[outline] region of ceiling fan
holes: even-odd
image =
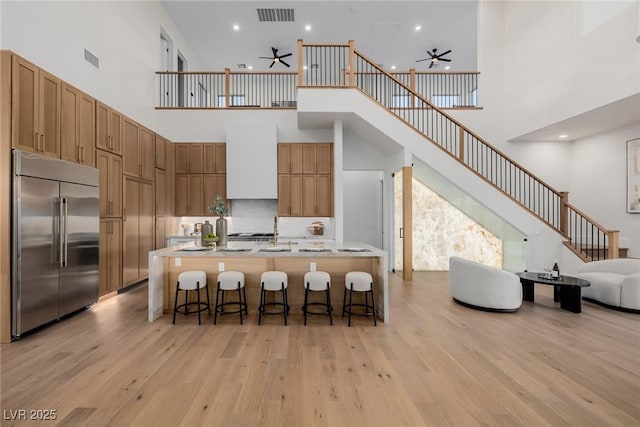
[[[271,59],[272,63],[270,64],[269,68],[273,67],[273,65],[277,63],[281,63],[287,67],[291,66],[281,58],[283,58],[288,57],[292,55],[292,53],[288,53],[283,55],[279,55],[277,54],[278,50],[277,48],[271,47],[271,48],[273,55],[272,57],[260,57],[258,58],[265,59]]]
[[[439,54],[438,55],[436,47],[431,51],[427,50],[427,54],[431,57],[418,60],[415,62],[427,61],[429,59],[430,63],[428,68],[430,69],[440,61],[449,62],[452,60],[448,59],[442,57],[452,52],[450,49],[445,52]]]

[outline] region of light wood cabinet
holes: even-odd
[[[302,154],[303,144],[296,144],[282,143],[278,145],[278,173],[281,174],[285,173],[288,174],[302,174]]]
[[[309,174],[319,173],[322,174],[327,174],[331,173],[332,159],[332,144],[328,143],[316,143],[312,144],[303,144],[303,169],[302,173]]]
[[[278,176],[278,192],[279,196],[278,203],[278,208],[279,216],[303,216],[302,201],[302,175],[292,175],[282,174]]]
[[[180,143],[175,145],[175,173],[203,173],[203,144],[194,144]]]
[[[230,205],[226,197],[226,174],[203,174],[203,194],[204,198],[203,203],[203,215],[212,215],[207,208],[215,204],[216,196],[220,195],[225,206],[229,207]]]
[[[148,274],[148,252],[153,250],[155,244],[154,235],[154,199],[153,184],[132,177],[124,176],[124,191],[123,230],[123,282],[125,287],[145,279]]]
[[[99,267],[100,283],[99,292],[100,296],[116,291],[122,287],[122,219],[105,218],[101,218],[100,223],[99,256]]]
[[[96,148],[112,152],[122,156],[123,126],[123,115],[117,111],[112,109],[106,105],[96,101]]]
[[[332,143],[306,143],[300,144],[280,143],[278,147],[278,210],[280,216],[332,216],[333,212],[332,165]]]
[[[155,167],[163,170],[167,170],[167,155],[168,141],[164,138],[156,134],[155,137]]]
[[[203,174],[175,174],[175,216],[201,216],[204,214],[203,205]]]
[[[165,171],[156,168],[155,173],[155,216],[163,216],[167,215],[167,196],[168,192],[167,179],[167,175]]]
[[[12,55],[12,94],[11,98],[12,124],[12,147],[55,157],[60,157],[60,118],[61,80],[16,55]]]
[[[226,173],[226,143],[204,143],[203,148],[204,158],[203,173],[208,174]]]
[[[154,156],[155,134],[130,119],[124,118],[124,173],[131,176],[138,177],[149,180],[154,180],[154,175],[155,163]]]
[[[332,212],[332,199],[331,176],[327,175],[313,175],[310,174],[302,176],[302,198],[303,212],[302,216],[331,216]]]
[[[112,153],[101,150],[96,150],[96,163],[99,171],[100,217],[122,217],[122,158]]]
[[[95,111],[95,100],[86,94],[70,85],[62,83],[61,120],[61,143],[60,158],[64,160],[75,162],[89,166],[95,166],[95,138],[96,132]]]

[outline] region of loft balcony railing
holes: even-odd
[[[321,88],[333,87],[356,88],[381,105],[403,122],[419,132],[427,139],[456,159],[472,171],[567,238],[565,245],[585,261],[618,257],[618,231],[608,230],[597,223],[568,203],[568,193],[556,190],[484,140],[445,112],[415,89],[415,85],[405,73],[394,75],[385,71],[364,55],[355,50],[353,40],[346,44],[306,44],[298,40],[298,87]],[[470,85],[463,90],[470,94],[476,91],[476,85]],[[316,65],[304,70],[302,63]]]
[[[257,72],[231,71],[227,69],[223,72],[157,72],[158,80],[158,109],[214,109],[237,108],[288,109],[296,109],[296,90],[297,72]]]
[[[215,109],[238,108],[265,108],[294,109],[297,105],[297,87],[300,74],[293,72],[271,72],[233,71],[227,70],[216,72],[157,72],[158,80],[157,109]],[[406,72],[392,73],[396,78],[440,108],[449,109],[477,108],[477,84],[478,72],[420,72],[412,69]],[[344,55],[338,50],[333,58],[324,58],[322,51],[314,53],[304,60],[306,65],[302,66],[303,81],[322,82],[324,87],[338,87],[348,85],[346,80],[348,64]],[[332,75],[334,68],[341,70],[341,75]],[[361,81],[375,76],[359,75]],[[323,56],[322,66],[317,60]]]

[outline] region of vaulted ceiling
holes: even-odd
[[[294,53],[287,61],[292,72],[297,64],[296,43],[299,38],[307,42],[345,43],[353,39],[358,50],[388,70],[395,65],[397,70],[426,69],[430,61],[415,63],[416,60],[428,57],[426,51],[436,48],[441,52],[451,49],[450,64],[440,63],[432,71],[443,71],[445,65],[450,65],[451,70],[477,70],[476,34],[477,26],[477,1],[242,1],[215,1],[163,0],[162,4],[186,40],[204,70],[239,69],[238,65],[243,64],[256,70],[266,70],[272,62],[267,59],[259,59],[259,56],[271,56],[271,47],[279,48],[279,54]],[[258,9],[292,9],[292,21],[260,21]],[[288,70],[281,64],[276,64],[271,70]]]

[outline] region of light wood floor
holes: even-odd
[[[403,282],[392,274],[390,282],[391,324],[373,327],[370,318],[357,318],[352,329],[338,315],[332,328],[323,316],[312,317],[304,328],[301,315],[292,315],[286,328],[276,316],[267,317],[266,324],[258,328],[254,311],[243,327],[236,316],[226,316],[214,327],[209,318],[199,327],[195,316],[178,316],[177,325],[172,326],[170,315],[152,323],[147,322],[146,286],[100,303],[85,312],[1,348],[1,391],[2,425],[127,426],[282,426],[480,426],[640,426],[640,315],[612,311],[584,301],[582,314],[567,313],[554,303],[550,287],[536,286],[536,303],[524,303],[518,313],[501,314],[476,311],[451,302],[446,273],[416,273],[414,282]],[[55,409],[58,420],[19,422],[6,420],[15,409]]]

